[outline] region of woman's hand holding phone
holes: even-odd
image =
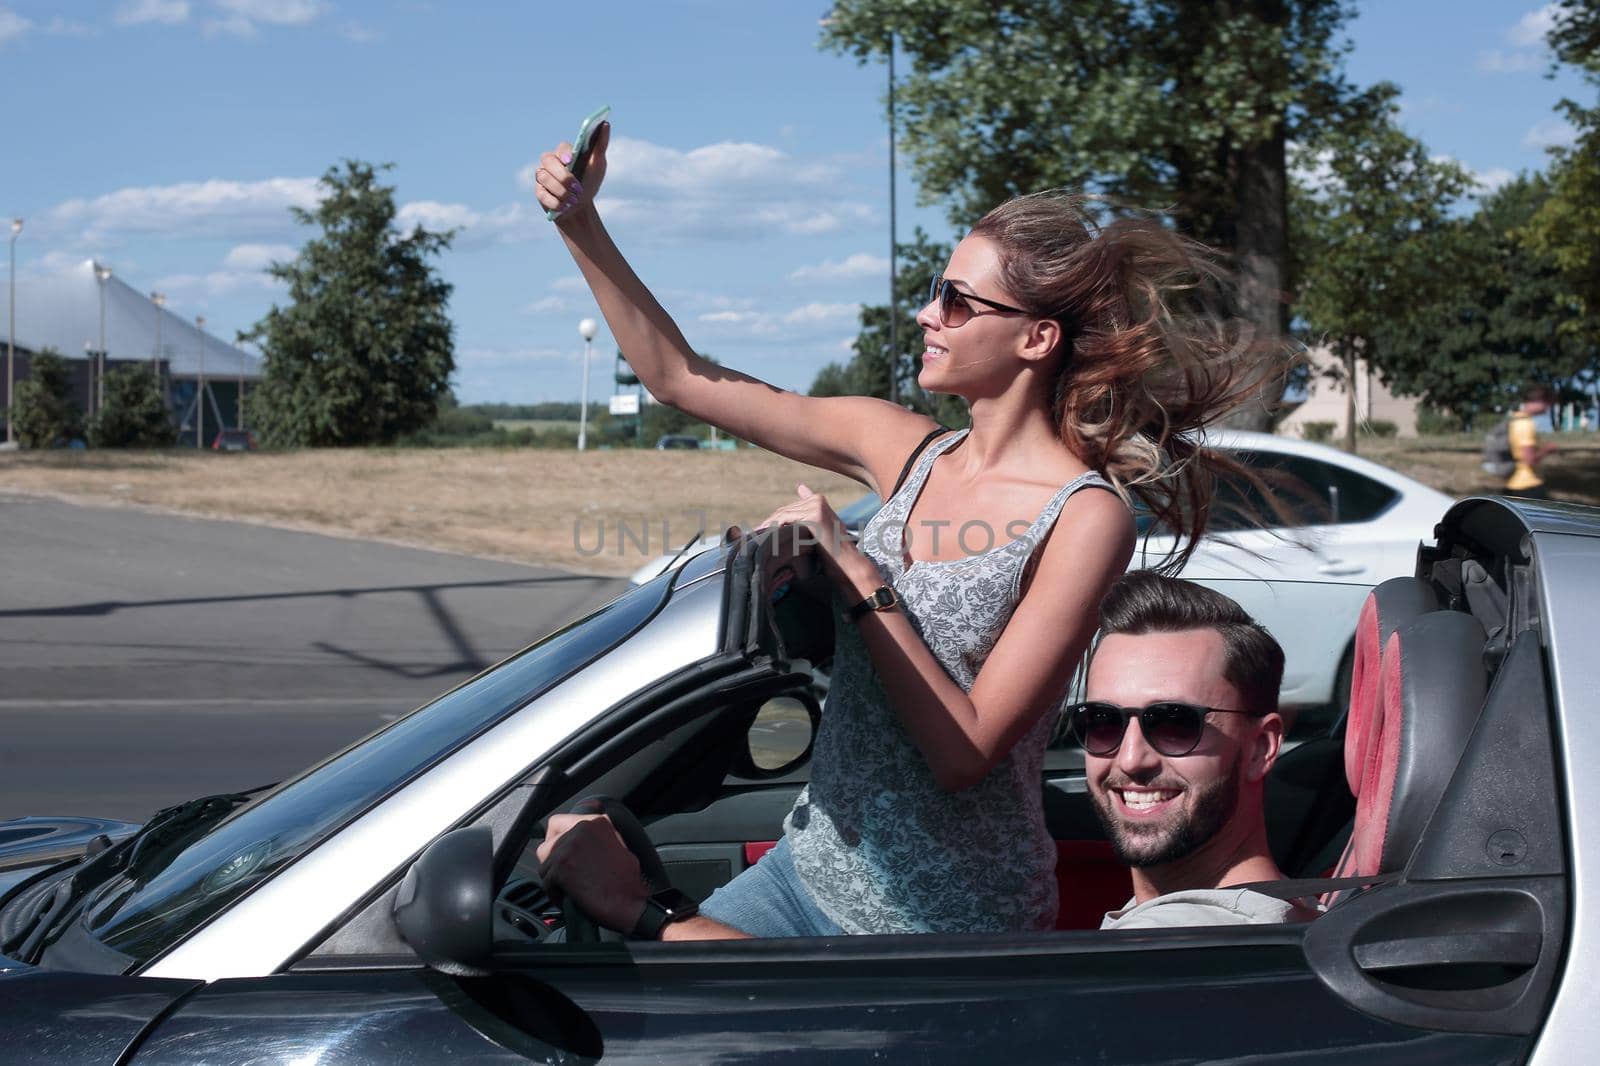
[[[549,217],[560,224],[591,208],[606,173],[606,150],[609,143],[610,123],[602,120],[594,128],[592,137],[579,139],[589,141],[587,152],[581,160],[573,153],[582,151],[566,141],[541,156],[535,177],[535,191],[538,201]]]

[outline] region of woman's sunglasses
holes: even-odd
[[[946,328],[954,328],[964,325],[977,313],[972,306],[974,302],[999,311],[1020,314],[1029,314],[1025,310],[960,291],[941,274],[934,276],[931,282],[929,300],[937,304],[941,325]]]
[[[1207,707],[1175,701],[1159,701],[1140,708],[1126,708],[1106,702],[1088,701],[1070,705],[1065,709],[1073,738],[1091,755],[1103,757],[1115,753],[1121,744],[1130,718],[1137,717],[1144,740],[1157,752],[1168,757],[1188,756],[1197,746],[1204,732],[1206,713],[1227,713],[1255,715],[1260,712]]]

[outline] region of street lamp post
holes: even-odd
[[[204,367],[205,339],[204,328],[206,320],[204,316],[197,315],[195,320],[199,337],[199,352],[196,399],[196,442],[198,450],[204,450],[203,437],[204,402],[205,386]]]
[[[152,361],[152,367],[159,387],[159,373],[161,350],[161,330],[166,298],[165,294],[152,291],[149,297],[156,308],[155,333],[155,343]]]
[[[8,335],[6,370],[6,439],[9,444],[14,441],[13,409],[15,328],[15,243],[23,228],[24,222],[23,218],[14,218],[11,223],[10,248]]]
[[[890,33],[887,53],[888,84],[887,105],[889,140],[889,237],[890,293],[889,339],[890,349],[888,391],[888,401],[898,403],[897,371],[899,354],[897,333],[898,307],[896,269],[897,250],[896,241],[895,137],[896,127],[895,111],[894,34]]]
[[[96,263],[94,270],[99,283],[99,345],[96,359],[97,363],[96,383],[94,407],[96,412],[102,409],[104,404],[104,380],[106,369],[107,346],[106,337],[106,310],[105,301],[107,284],[112,276],[112,271],[109,267]]]
[[[595,319],[585,318],[580,321],[578,329],[584,341],[584,345],[580,413],[580,425],[577,448],[582,452],[586,447],[586,431],[589,385],[589,367],[593,340],[598,328]]]

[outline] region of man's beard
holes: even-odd
[[[1090,791],[1094,808],[1119,860],[1131,868],[1145,868],[1159,866],[1185,858],[1210,841],[1232,817],[1237,807],[1240,788],[1239,772],[1236,766],[1224,777],[1216,779],[1204,789],[1189,789],[1195,801],[1191,813],[1158,823],[1136,823],[1116,817],[1109,783],[1101,792]]]

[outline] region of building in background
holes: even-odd
[[[104,285],[104,335],[107,370],[155,360],[169,409],[180,432],[180,444],[195,443],[197,428],[208,446],[220,429],[241,427],[240,395],[262,379],[262,359],[202,330],[192,321],[157,306],[151,298],[113,274],[102,282],[91,259],[60,273],[16,282],[15,382],[27,381],[32,354],[52,348],[73,366],[74,395],[85,414],[94,409],[96,358],[101,336],[101,289]],[[0,362],[4,361],[4,342],[9,333],[6,302],[0,299]],[[203,370],[204,426],[195,423]],[[0,366],[0,409],[11,403]]]
[[[1346,391],[1341,363],[1328,348],[1319,347],[1306,351],[1311,363],[1311,371],[1304,398],[1278,425],[1277,433],[1294,437],[1306,437],[1306,424],[1332,423],[1331,439],[1338,442],[1344,435],[1347,412]],[[1417,414],[1420,403],[1416,398],[1394,395],[1364,361],[1358,358],[1356,365],[1356,415],[1358,431],[1363,424],[1388,422],[1394,424],[1399,437],[1417,437]]]

